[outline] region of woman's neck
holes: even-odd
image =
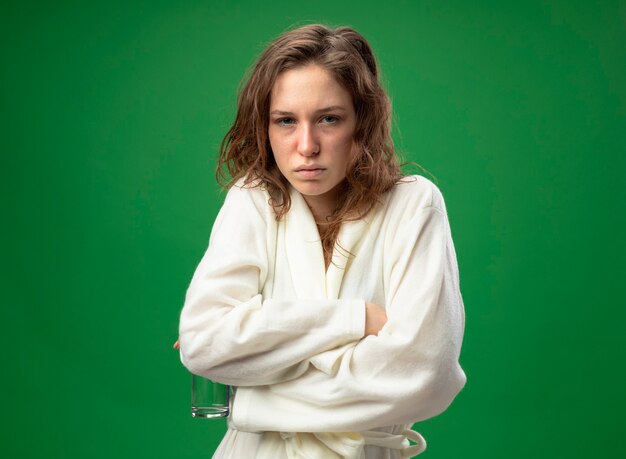
[[[320,224],[326,224],[327,220],[336,210],[339,197],[340,186],[339,185],[329,191],[320,195],[302,195],[319,227]]]
[[[327,271],[332,259],[333,249],[336,241],[337,229],[336,225],[330,225],[327,218],[331,216],[335,209],[335,204],[320,200],[310,199],[312,197],[305,197],[305,200],[312,214],[317,227],[321,242],[324,255],[325,267]]]
[[[311,212],[318,227],[325,224],[330,216],[332,215],[334,208],[324,203],[319,203],[309,199],[305,197],[305,200]]]

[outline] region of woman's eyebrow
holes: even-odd
[[[272,110],[270,113],[270,115],[279,115],[284,116],[289,115],[293,115],[293,113],[292,112],[277,110]]]
[[[338,111],[346,111],[348,110],[344,107],[339,105],[335,105],[326,107],[318,109],[314,113],[316,114],[325,112]],[[293,116],[294,114],[293,112],[280,110],[272,110],[269,115],[289,116]]]
[[[326,107],[316,110],[315,114],[316,113],[327,112],[334,111],[338,111],[338,110],[342,111],[346,111],[347,109],[344,107],[340,105],[335,105]]]

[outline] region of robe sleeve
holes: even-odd
[[[305,432],[366,430],[383,426],[411,423],[433,417],[446,409],[465,384],[466,377],[458,362],[464,327],[464,309],[460,292],[456,257],[444,204],[438,190],[434,188],[433,205],[422,207],[401,222],[385,247],[386,308],[388,321],[378,336],[369,336],[355,343],[346,344],[341,350],[323,353],[311,359],[313,363],[302,376],[290,382],[254,388],[244,388],[236,393],[232,425],[240,430]]]
[[[269,384],[292,379],[300,375],[308,366],[307,358],[319,353],[360,339],[364,336],[365,316],[365,302],[361,300],[295,300],[291,301],[263,300],[260,292],[270,271],[268,264],[273,258],[276,236],[276,221],[267,203],[267,194],[258,189],[249,189],[236,186],[230,190],[214,224],[208,248],[195,272],[187,292],[179,323],[180,358],[183,364],[192,372],[219,382],[239,386]]]

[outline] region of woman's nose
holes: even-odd
[[[319,143],[316,137],[313,127],[302,124],[300,130],[298,134],[298,139],[297,150],[300,155],[305,156],[313,156],[319,153]]]

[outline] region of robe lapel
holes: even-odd
[[[322,248],[319,233],[312,214],[300,193],[291,187],[290,193],[291,199],[291,207],[285,218],[285,231],[286,253],[291,271],[291,276],[296,294],[299,299],[327,299],[326,290],[325,267]]]
[[[365,220],[350,221],[343,223],[338,236],[338,241],[333,252],[332,263],[330,264],[326,273],[326,291],[328,299],[335,299],[339,297],[343,277],[345,272],[350,266],[352,258],[358,256],[358,252],[361,244],[362,238],[369,223],[366,218]]]
[[[342,225],[338,237],[339,247],[335,246],[332,261],[326,272],[319,233],[312,214],[301,194],[291,187],[291,207],[285,218],[285,228],[286,254],[291,271],[291,275],[298,299],[338,299],[344,274],[349,267],[352,256],[357,256],[361,241],[366,230],[369,225],[369,218],[346,222]]]

